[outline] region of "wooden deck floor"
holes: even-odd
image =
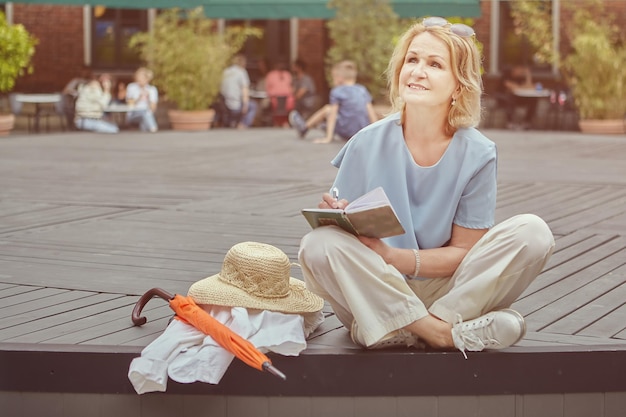
[[[157,286],[173,293],[185,293],[193,282],[218,272],[225,253],[235,243],[252,239],[280,247],[295,261],[300,237],[310,229],[298,210],[315,204],[334,178],[335,170],[329,163],[342,143],[320,146],[297,139],[293,131],[280,129],[255,129],[246,131],[222,130],[182,134],[168,131],[150,135],[127,131],[115,136],[78,133],[12,136],[0,140],[0,346],[74,345],[83,347],[112,346],[137,352],[161,333],[172,313],[163,301],[153,299],[146,308],[147,325],[133,328],[129,315],[140,294]],[[486,134],[497,143],[500,157],[497,220],[528,211],[546,218],[557,239],[556,251],[545,270],[514,306],[526,316],[529,332],[521,347],[626,346],[626,137],[599,137],[570,133],[491,131]],[[330,348],[358,349],[348,341],[347,332],[331,317],[309,345],[309,350]],[[295,268],[292,275],[302,277]]]

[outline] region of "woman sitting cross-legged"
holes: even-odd
[[[371,349],[393,346],[427,345],[438,350],[456,348],[463,352],[507,348],[522,339],[526,329],[524,317],[510,307],[541,271],[553,252],[554,238],[547,224],[534,214],[520,214],[495,225],[497,146],[475,128],[480,119],[482,86],[480,56],[471,26],[451,24],[442,18],[430,17],[410,28],[400,40],[392,56],[388,69],[390,100],[396,112],[363,128],[348,141],[332,162],[339,169],[332,187],[339,189],[339,199],[325,192],[318,207],[343,209],[349,202],[379,186],[384,189],[407,233],[383,239],[355,236],[336,226],[317,227],[302,238],[299,258],[307,288],[326,299],[357,345]]]

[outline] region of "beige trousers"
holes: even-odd
[[[371,345],[390,333],[430,314],[452,324],[459,314],[463,320],[473,319],[491,311],[509,307],[539,274],[552,254],[555,245],[553,235],[545,222],[535,215],[526,214],[513,217],[493,227],[477,242],[464,258],[452,277],[420,280],[408,280],[394,267],[388,264],[375,252],[363,244],[354,236],[333,225],[315,229],[303,237],[298,255],[307,288],[327,300],[344,326],[350,329],[353,319],[357,322],[366,343]]]

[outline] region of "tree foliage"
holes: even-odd
[[[511,17],[514,23],[514,31],[517,36],[526,38],[535,50],[534,60],[539,63],[547,63],[551,64],[557,62],[558,54],[553,45],[552,20],[550,7],[551,2],[539,1],[518,0],[510,2]]]
[[[398,36],[401,29],[401,21],[390,6],[389,0],[330,0],[329,6],[337,11],[335,17],[327,22],[329,36],[333,43],[327,52],[325,60],[328,68],[342,60],[348,59],[356,62],[359,73],[358,81],[366,87],[375,99],[386,96],[386,81],[384,74],[394,47],[394,41]]]
[[[13,89],[16,79],[26,73],[33,73],[33,68],[31,60],[35,52],[35,47],[38,43],[38,39],[32,35],[20,24],[9,25],[3,12],[0,11],[0,92],[7,92]]]
[[[592,8],[578,8],[574,13],[573,25],[568,29],[572,50],[565,59],[563,63],[566,78],[571,86],[574,99],[582,119],[609,119],[622,118],[626,113],[626,40],[621,37],[619,29],[603,11]]]
[[[172,9],[161,12],[155,20],[152,31],[135,34],[130,41],[130,46],[137,49],[141,57],[154,73],[154,84],[165,93],[167,99],[175,103],[180,110],[206,110],[213,104],[219,92],[223,71],[229,64],[233,56],[238,53],[249,36],[262,37],[261,29],[245,27],[227,27],[223,33],[218,32],[214,21],[205,17],[202,7],[190,10]]]
[[[561,70],[571,89],[574,101],[582,119],[599,119],[622,118],[626,111],[626,39],[614,22],[614,16],[606,12],[602,1],[594,0],[560,3],[572,13],[573,18],[564,23],[564,30],[570,43],[568,52],[559,60],[559,52],[554,49],[552,41],[552,28],[550,10],[545,7],[545,1],[517,0],[510,4],[517,32],[524,35],[538,52],[537,58],[542,62],[559,63]]]

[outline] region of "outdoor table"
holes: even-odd
[[[124,124],[124,120],[125,114],[135,109],[133,106],[127,104],[119,103],[113,103],[104,108],[104,112],[112,115],[112,116],[118,125]]]
[[[63,96],[59,93],[52,93],[46,94],[42,93],[30,94],[25,94],[21,93],[15,95],[15,100],[22,103],[31,103],[35,104],[34,123],[34,131],[39,132],[40,119],[42,112],[42,106],[53,104],[51,105],[55,105],[61,102]]]
[[[552,91],[548,90],[539,89],[531,88],[520,88],[513,91],[514,95],[520,97],[529,98],[533,98],[537,99],[545,97],[550,97]]]
[[[538,104],[539,100],[550,98],[552,91],[547,89],[525,88],[518,88],[512,91],[515,96],[515,101],[518,106],[525,108],[527,112],[531,112],[534,114],[530,117],[534,118],[537,112]],[[530,119],[526,120],[530,123]]]

